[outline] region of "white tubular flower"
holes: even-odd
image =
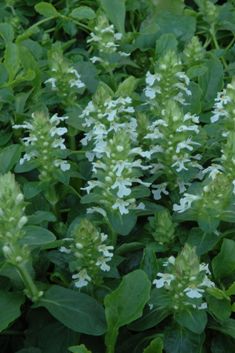
[[[175,276],[171,274],[165,273],[159,273],[161,272],[157,273],[157,277],[159,277],[159,279],[155,279],[153,282],[153,284],[157,287],[155,288],[169,287],[171,283],[175,278]]]
[[[169,193],[166,188],[167,187],[167,183],[165,182],[166,183],[162,183],[158,185],[152,185],[152,189],[153,188],[157,190],[152,190],[153,195],[155,200],[160,200],[161,198],[161,194],[169,195]]]
[[[185,294],[190,298],[194,299],[195,298],[202,298],[203,294],[205,291],[203,289],[197,288],[189,288],[191,287],[184,289]]]
[[[166,290],[170,302],[165,305],[176,311],[184,311],[186,307],[202,310],[207,308],[207,304],[202,301],[206,290],[206,288],[215,287],[214,283],[208,278],[210,272],[207,264],[204,263],[200,264],[199,259],[194,248],[187,244],[184,247],[177,257],[171,256],[163,265],[166,269],[167,272],[163,273],[161,272],[157,273],[157,277],[153,282],[157,289]]]
[[[59,124],[67,119],[67,117],[60,117],[55,113],[50,119],[45,113],[32,113],[32,119],[30,123],[27,122],[21,125],[14,125],[13,128],[25,128],[29,136],[22,138],[26,153],[24,155],[20,160],[20,164],[23,164],[28,161],[34,160],[40,172],[40,179],[44,182],[53,182],[58,173],[58,169],[64,172],[69,170],[70,166],[69,162],[61,158],[61,150],[66,151],[65,139],[61,137],[67,133],[67,127],[60,127]]]
[[[86,270],[87,269],[82,269],[84,270],[79,271],[79,273],[72,275],[72,277],[75,281],[74,282],[75,287],[77,288],[81,288],[87,286],[90,281],[91,283],[91,278],[88,274]]]
[[[200,196],[198,196],[191,194],[185,193],[183,198],[180,199],[180,203],[179,205],[175,204],[173,205],[173,209],[175,212],[182,213],[191,208],[192,203],[200,199]]]
[[[162,107],[165,107],[168,100],[174,100],[183,105],[185,105],[185,95],[190,97],[191,93],[189,87],[189,79],[185,73],[181,71],[182,67],[181,61],[177,57],[176,53],[172,51],[168,51],[164,57],[160,58],[159,62],[155,65],[155,73],[153,74],[148,71],[145,78],[146,86],[143,92],[148,99],[148,104],[158,109],[162,109]]]
[[[86,42],[91,45],[95,49],[98,51],[99,55],[98,57],[96,56],[92,57],[92,62],[95,63],[97,62],[106,64],[108,63],[105,56],[110,55],[116,53],[122,56],[129,56],[130,54],[119,50],[121,40],[123,36],[121,32],[115,32],[114,26],[109,24],[108,20],[104,14],[100,14],[97,18],[97,23]]]
[[[112,260],[114,247],[110,245],[107,245],[108,237],[106,234],[100,232],[91,222],[86,219],[82,219],[79,224],[75,226],[72,232],[72,238],[69,245],[63,251],[64,253],[68,253],[70,257],[70,268],[72,272],[76,272],[71,276],[75,280],[74,285],[79,288],[86,287],[89,283],[94,284],[101,283],[102,277],[102,272],[106,272],[110,270],[110,265],[107,264]]]

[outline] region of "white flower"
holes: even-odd
[[[207,309],[208,306],[206,302],[202,303],[201,303],[199,307],[198,305],[198,309],[201,310]]]
[[[200,286],[209,287],[207,288],[215,287],[215,286],[214,282],[210,280],[207,276],[205,276],[201,284],[200,285]]]
[[[161,195],[162,193],[166,195],[170,194],[169,193],[166,189],[167,185],[166,181],[165,183],[163,183],[156,185],[152,185],[153,188],[157,190],[152,190],[153,195],[155,200],[159,200],[161,199]]]
[[[100,207],[92,207],[87,209],[87,214],[91,214],[96,213],[96,212],[100,214],[104,217],[108,216],[107,215],[105,210]]]
[[[102,244],[98,246],[98,251],[102,253],[104,257],[111,259],[113,257],[113,253],[111,252],[110,253],[110,249],[112,251],[115,248],[112,246],[108,246],[104,244]]]
[[[185,163],[192,161],[188,158],[180,158],[176,156],[174,156],[173,159],[177,161],[172,164],[172,167],[177,167],[176,170],[178,172],[182,171],[183,170],[189,170],[187,169],[189,168],[185,167]]]
[[[129,212],[128,208],[127,208],[130,204],[130,202],[120,199],[117,199],[117,200],[112,206],[113,209],[118,209],[121,214],[121,215],[126,214],[130,213]]]
[[[49,79],[44,82],[46,83],[50,83],[52,87],[53,90],[57,89],[56,85],[57,79],[52,77],[52,78]]]
[[[159,277],[159,279],[155,279],[153,282],[154,285],[156,285],[156,288],[161,288],[165,286],[165,285],[170,286],[171,282],[175,279],[175,276],[171,274],[165,273],[159,273],[161,272],[157,273],[157,277]]]
[[[70,254],[71,252],[71,250],[63,246],[59,248],[59,251],[63,253]]]
[[[77,274],[72,275],[72,277],[75,281],[74,283],[75,287],[80,288],[87,286],[87,284],[91,281],[91,277],[88,274],[86,270],[87,269],[84,269],[82,270]]]
[[[108,258],[108,259],[104,257],[100,257],[97,259],[96,266],[100,267],[101,270],[107,272],[110,270],[110,266],[106,264],[108,263],[106,262],[110,261],[110,258]]]
[[[117,196],[120,198],[122,198],[131,194],[131,188],[127,187],[128,186],[132,186],[132,182],[130,180],[126,179],[117,179],[113,185],[112,184],[111,189],[119,188],[118,189]]]
[[[185,289],[184,290],[185,294],[190,298],[194,299],[195,298],[200,298],[204,295],[201,294],[204,293],[204,290],[199,288],[193,288],[189,287]]]
[[[179,205],[175,204],[173,205],[173,209],[175,212],[182,213],[191,208],[191,204],[195,201],[200,199],[200,197],[192,194],[185,193],[183,198],[180,199],[180,203]]]

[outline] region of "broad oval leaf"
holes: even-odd
[[[57,320],[61,322],[67,327],[76,332],[88,334],[96,336],[104,334],[106,330],[105,316],[103,307],[94,299],[87,295],[71,289],[64,288],[60,286],[54,285],[49,289],[41,299],[38,305],[46,308]]]
[[[21,295],[17,293],[13,293],[0,290],[0,314],[1,312],[0,321],[0,332],[7,328],[9,324],[19,317],[21,314],[20,308],[24,301],[24,296]]]
[[[106,296],[104,301],[105,305],[105,312],[107,321],[108,329],[106,336],[106,344],[108,348],[108,352],[113,352],[119,328],[130,323],[139,318],[142,314],[145,305],[149,299],[150,295],[151,284],[145,272],[141,270],[136,270],[124,276],[118,288],[110,294]]]
[[[59,16],[59,14],[54,6],[50,3],[45,2],[41,2],[35,5],[35,10],[40,14],[46,17],[55,17]]]

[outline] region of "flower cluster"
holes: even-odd
[[[93,283],[97,284],[101,282],[102,278],[102,272],[107,272],[111,269],[109,263],[113,256],[113,246],[107,244],[108,237],[106,234],[102,233],[87,219],[82,219],[79,224],[75,226],[72,232],[72,239],[68,238],[65,240],[69,241],[69,245],[61,247],[60,251],[66,253],[70,258],[69,265],[71,270],[74,274],[72,275],[75,287],[80,288],[87,286],[89,283]]]
[[[189,84],[190,82],[188,76],[182,70],[182,65],[181,61],[177,56],[177,54],[173,51],[168,51],[164,56],[160,58],[155,67],[154,75],[148,71],[146,75],[146,86],[144,90],[144,93],[151,108],[160,113],[162,109],[166,108],[167,104],[169,100],[173,100],[177,102],[182,105],[186,105],[185,97],[191,95],[191,92],[189,88]]]
[[[142,152],[141,148],[132,148],[130,138],[124,129],[113,135],[113,137],[109,139],[102,157],[98,160],[93,162],[93,180],[88,181],[88,185],[84,188],[89,195],[86,195],[84,199],[92,200],[100,205],[104,210],[111,212],[118,211],[121,215],[128,214],[130,209],[140,208],[144,207],[143,203],[137,205],[136,200],[134,195],[146,188],[150,186],[150,183],[143,182],[140,178],[145,170],[149,169],[151,167],[143,165],[139,156],[142,156]]]
[[[153,186],[155,189],[153,193],[155,199],[159,201],[162,193],[168,194],[167,187],[168,185],[171,189],[178,186],[181,192],[185,191],[185,186],[190,180],[190,176],[193,170],[196,171],[202,168],[198,162],[201,158],[200,153],[195,153],[200,145],[198,135],[200,131],[198,125],[199,121],[199,117],[188,113],[184,114],[182,110],[177,103],[173,101],[169,101],[165,109],[162,110],[160,119],[155,119],[149,124],[147,133],[143,139],[147,140],[150,147],[150,153],[152,156],[153,167],[152,171],[153,175],[157,172],[166,176],[167,181],[157,185]]]
[[[218,9],[214,3],[210,0],[203,0],[199,2],[199,7],[203,17],[206,22],[211,25],[215,23],[218,17],[219,13],[218,14]]]
[[[82,80],[80,75],[77,70],[66,61],[63,55],[62,49],[58,46],[55,46],[51,52],[49,57],[51,64],[51,77],[45,81],[45,84],[48,84],[51,88],[57,95],[60,100],[64,105],[68,106],[75,103],[77,99],[78,94],[83,93],[85,86],[84,82]]]
[[[19,125],[13,125],[13,128],[18,129],[25,129],[29,134],[28,136],[23,138],[22,141],[25,147],[26,152],[20,160],[20,164],[23,164],[27,161],[33,160],[40,173],[40,177],[41,181],[49,183],[54,181],[60,171],[64,172],[70,169],[70,165],[64,158],[66,151],[65,140],[62,136],[67,132],[67,128],[58,126],[61,122],[65,121],[68,117],[60,117],[55,113],[50,119],[47,114],[40,112],[32,113],[32,117],[31,121],[27,121]]]
[[[150,231],[154,239],[160,244],[167,244],[171,243],[174,239],[175,231],[175,226],[172,220],[170,213],[166,208],[155,213],[153,217],[149,217],[149,221],[148,228]]]
[[[23,227],[27,222],[27,218],[25,215],[25,206],[24,197],[20,190],[19,186],[16,182],[13,174],[9,173],[0,176],[0,240],[2,251],[7,260],[8,261],[13,264],[18,264],[26,260],[28,256],[28,250],[20,245],[20,241],[24,236],[24,232]]]
[[[117,53],[118,55],[126,57],[130,55],[130,54],[119,50],[120,42],[123,35],[119,32],[115,32],[114,26],[110,24],[107,18],[104,14],[100,14],[97,18],[97,22],[93,32],[90,33],[90,37],[87,39],[87,43],[88,43],[97,51],[97,55],[90,58],[93,63],[99,62],[105,64],[109,55]]]
[[[168,272],[158,272],[157,277],[153,282],[157,289],[162,290],[170,300],[167,302],[166,306],[170,306],[169,309],[176,311],[181,311],[187,308],[207,309],[207,303],[202,299],[207,288],[210,288],[215,286],[208,276],[211,274],[207,264],[200,264],[194,248],[187,244],[186,244],[181,252],[176,258],[172,256],[168,258],[164,265]]]
[[[187,45],[184,50],[183,55],[185,64],[190,68],[193,65],[197,64],[197,63],[202,61],[205,55],[205,50],[202,45],[197,36],[194,36],[191,40]]]
[[[84,138],[81,141],[82,145],[88,148],[88,152],[86,152],[87,158],[91,161],[95,158],[101,158],[105,153],[109,138],[113,136],[114,133],[118,133],[119,131],[124,130],[128,133],[132,141],[136,141],[137,137],[137,131],[136,133],[137,124],[136,119],[134,116],[135,111],[133,106],[131,97],[128,96],[115,98],[109,87],[104,85],[99,87],[94,100],[89,102],[79,117],[83,120],[82,125],[85,130]],[[99,95],[101,99],[96,99]]]
[[[214,163],[200,172],[199,176],[202,178],[206,175],[206,179],[202,183],[200,192],[196,195],[185,193],[179,204],[173,206],[174,211],[182,213],[186,211],[192,207],[199,214],[209,215],[212,218],[219,220],[224,211],[229,206],[232,197],[235,192],[235,142],[234,120],[235,98],[235,83],[227,84],[227,88],[218,94],[215,103],[211,119],[211,122],[219,124],[222,129],[222,135],[224,139],[222,143],[221,153],[221,157],[217,160],[217,164]]]

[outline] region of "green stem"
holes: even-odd
[[[27,290],[29,296],[32,301],[37,301],[40,297],[40,293],[33,281],[31,276],[24,264],[17,264],[16,267],[24,283]]]
[[[216,33],[214,25],[213,24],[210,30],[211,37],[213,42],[216,49],[219,50],[221,49],[219,45],[216,37]],[[221,59],[221,60],[226,70],[228,69],[228,66],[223,56]]]

